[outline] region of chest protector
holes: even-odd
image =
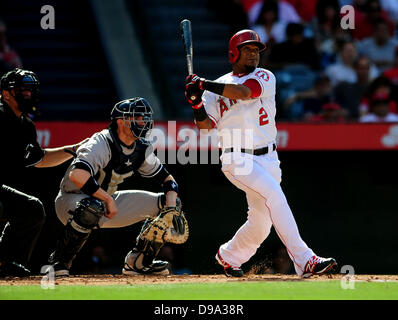
[[[151,153],[152,146],[149,141],[143,139],[139,139],[135,141],[133,148],[122,147],[121,142],[113,131],[109,130],[111,138],[107,137],[107,139],[111,152],[111,159],[105,167],[96,174],[95,178],[99,183],[101,187],[110,194],[113,194],[117,189],[118,185],[122,183],[127,178],[133,175],[141,166],[145,160],[147,155]]]

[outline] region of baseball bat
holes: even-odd
[[[180,25],[183,42],[186,56],[186,60],[187,64],[188,74],[191,75],[193,74],[193,45],[192,38],[191,21],[187,19],[183,19],[185,20],[182,20]]]

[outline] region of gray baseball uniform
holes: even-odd
[[[119,212],[111,220],[103,216],[99,223],[101,228],[114,228],[127,226],[149,218],[154,218],[158,213],[161,206],[160,196],[163,194],[137,190],[117,191],[119,185],[126,179],[137,173],[146,178],[153,178],[162,171],[163,165],[153,152],[153,147],[147,140],[139,139],[130,147],[125,146],[119,139],[116,133],[109,128],[96,133],[83,145],[77,151],[77,156],[68,169],[60,184],[60,191],[55,200],[56,214],[64,225],[71,216],[68,210],[74,210],[77,202],[89,196],[80,191],[69,178],[70,171],[74,168],[79,168],[88,171],[97,181],[101,187],[114,198]]]

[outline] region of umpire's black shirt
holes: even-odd
[[[4,102],[0,100],[0,163],[0,185],[5,184],[9,186],[19,186],[23,179],[23,174],[26,167],[34,165],[42,160],[45,153],[37,141],[37,137],[36,128],[32,120],[23,114],[21,117],[17,117],[10,107]]]

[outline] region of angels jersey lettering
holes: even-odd
[[[256,80],[260,85],[261,89],[261,93],[258,97],[246,100],[233,100],[213,93],[205,90],[202,98],[206,112],[217,128],[219,133],[219,142],[221,148],[239,147],[251,149],[261,148],[275,141],[277,132],[275,122],[276,108],[275,103],[276,81],[274,74],[268,70],[261,68],[256,68],[252,73],[241,75],[237,75],[230,73],[222,76],[216,80],[217,82],[242,84],[246,81],[250,79]],[[225,139],[226,134],[233,138],[231,139]]]

